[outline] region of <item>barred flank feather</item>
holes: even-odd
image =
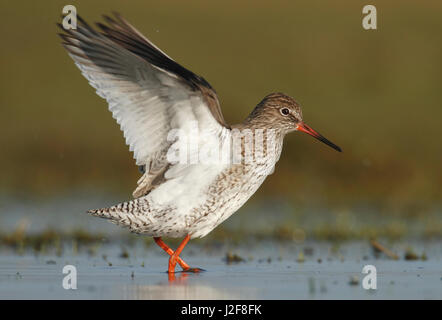
[[[121,203],[108,208],[92,209],[86,212],[92,215],[109,220],[114,223],[129,228],[132,232],[141,233],[150,228],[154,221],[153,220],[150,213],[151,213],[150,207],[148,201],[144,198],[139,198],[131,201]]]

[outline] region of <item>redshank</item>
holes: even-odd
[[[307,133],[338,151],[342,150],[304,123],[299,104],[293,98],[281,93],[273,93],[266,96],[242,123],[230,126],[226,123],[222,114],[216,92],[206,80],[178,64],[145,37],[118,13],[113,17],[103,16],[107,24],[97,23],[98,31],[90,26],[79,16],[77,29],[65,30],[59,23],[64,46],[90,84],[96,89],[97,94],[106,99],[113,116],[120,125],[127,143],[143,173],[133,194],[135,199],[106,208],[87,211],[92,215],[107,219],[136,233],[151,236],[160,247],[169,254],[168,273],[174,273],[177,262],[185,271],[196,272],[202,269],[189,267],[179,256],[190,239],[205,236],[239,209],[256,191],[273,169],[281,154],[284,136],[289,132],[298,131]],[[175,251],[163,242],[162,237],[185,238]],[[189,152],[178,160],[171,155],[184,148],[175,148],[180,141],[184,141]],[[221,161],[203,161],[202,150],[207,154],[229,155]],[[191,136],[192,143],[182,137]]]

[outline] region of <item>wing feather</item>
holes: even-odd
[[[168,176],[173,177],[179,173],[184,175],[185,167],[174,168],[167,160],[166,154],[172,142],[167,140],[167,136],[171,129],[186,128],[191,121],[198,121],[198,127],[212,131],[214,136],[222,136],[222,132],[229,128],[224,120],[215,91],[206,80],[181,66],[164,53],[119,15],[115,13],[115,19],[105,15],[106,25],[101,23],[97,24],[101,32],[96,31],[80,17],[76,30],[66,30],[59,24],[63,31],[60,35],[64,46],[82,73],[100,97],[106,99],[113,116],[122,129],[126,142],[133,153],[137,165],[143,167],[146,172],[138,182],[138,186],[133,195],[137,197],[145,194],[154,188]],[[167,170],[172,173],[167,175]]]

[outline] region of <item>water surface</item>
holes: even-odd
[[[249,246],[205,248],[200,245],[188,245],[182,256],[189,264],[207,269],[199,274],[177,273],[173,278],[167,275],[167,257],[159,248],[136,246],[124,250],[118,245],[105,245],[93,256],[85,252],[70,255],[67,249],[63,256],[26,254],[20,255],[10,252],[3,252],[0,256],[0,299],[442,299],[442,274],[440,248],[436,243],[414,243],[417,252],[425,250],[429,260],[408,261],[401,259],[396,261],[383,257],[375,258],[368,243],[349,243],[341,245],[338,249],[327,243],[310,243],[297,245],[268,242]],[[363,265],[373,264],[377,270],[377,290],[365,290],[360,283],[365,275],[361,273]],[[61,270],[68,264],[77,268],[77,290],[65,290],[62,285],[64,275]],[[243,258],[243,262],[228,264],[224,258],[228,250]],[[400,251],[401,244],[394,247]],[[123,250],[126,254],[127,258],[122,257]]]

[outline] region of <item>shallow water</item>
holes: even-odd
[[[311,235],[318,220],[329,221],[331,226],[337,219],[340,229],[349,230],[370,224],[378,229],[387,223],[385,218],[373,218],[367,222],[359,216],[344,216],[344,225],[340,215],[314,210],[314,214],[294,215],[294,210],[280,201],[260,206],[247,206],[223,224],[226,231],[221,237],[211,235],[198,241],[191,241],[182,254],[182,258],[192,266],[207,269],[201,274],[178,273],[171,280],[166,272],[168,256],[151,241],[145,242],[145,237],[129,237],[127,231],[102,220],[84,214],[84,210],[118,202],[105,196],[78,194],[63,198],[37,202],[29,200],[4,198],[0,203],[0,224],[2,235],[11,235],[17,230],[22,230],[23,234],[40,234],[49,228],[63,235],[75,229],[84,230],[92,235],[102,234],[103,238],[90,242],[61,237],[61,250],[57,251],[58,244],[53,242],[35,247],[36,242],[29,241],[20,249],[20,243],[0,245],[0,299],[283,299],[442,299],[442,248],[440,240],[431,241],[411,236],[413,229],[406,229],[407,237],[394,242],[381,242],[399,255],[400,260],[391,260],[382,255],[376,256],[368,241],[351,241],[340,243],[315,239]],[[377,272],[377,290],[367,290],[362,287],[364,265],[375,265]],[[77,271],[77,290],[65,290],[61,284],[65,275],[62,271],[65,265],[74,265]],[[275,235],[275,227],[281,225],[299,229],[301,236],[292,238]],[[429,259],[408,261],[403,258],[408,247],[412,247],[421,259],[423,252]],[[229,264],[224,260],[228,251],[244,258],[243,262]],[[259,235],[265,235],[264,240],[258,241]],[[122,257],[122,251],[127,251],[126,258]],[[416,225],[407,221],[406,226]],[[270,224],[268,212],[272,212]]]
[[[442,270],[441,249],[438,243],[415,243],[414,247],[418,253],[424,250],[428,257],[426,261],[389,260],[385,257],[376,258],[367,243],[348,243],[335,248],[329,243],[312,243],[297,245],[268,242],[247,246],[209,248],[190,244],[181,255],[190,265],[207,269],[200,274],[177,273],[172,280],[165,271],[167,267],[167,257],[159,248],[136,246],[127,249],[129,258],[122,258],[120,245],[107,245],[100,248],[94,257],[84,252],[73,254],[66,253],[62,256],[25,254],[20,256],[10,252],[0,253],[0,299],[273,299],[442,299]],[[67,290],[62,287],[63,276],[62,269],[67,263],[77,268],[77,290]],[[377,289],[364,290],[361,283],[364,276],[361,272],[363,267],[370,264],[377,268]],[[244,258],[244,262],[228,264],[223,259],[228,249]],[[301,251],[306,253],[304,262],[297,262]],[[393,249],[400,251],[405,246],[398,244]]]

